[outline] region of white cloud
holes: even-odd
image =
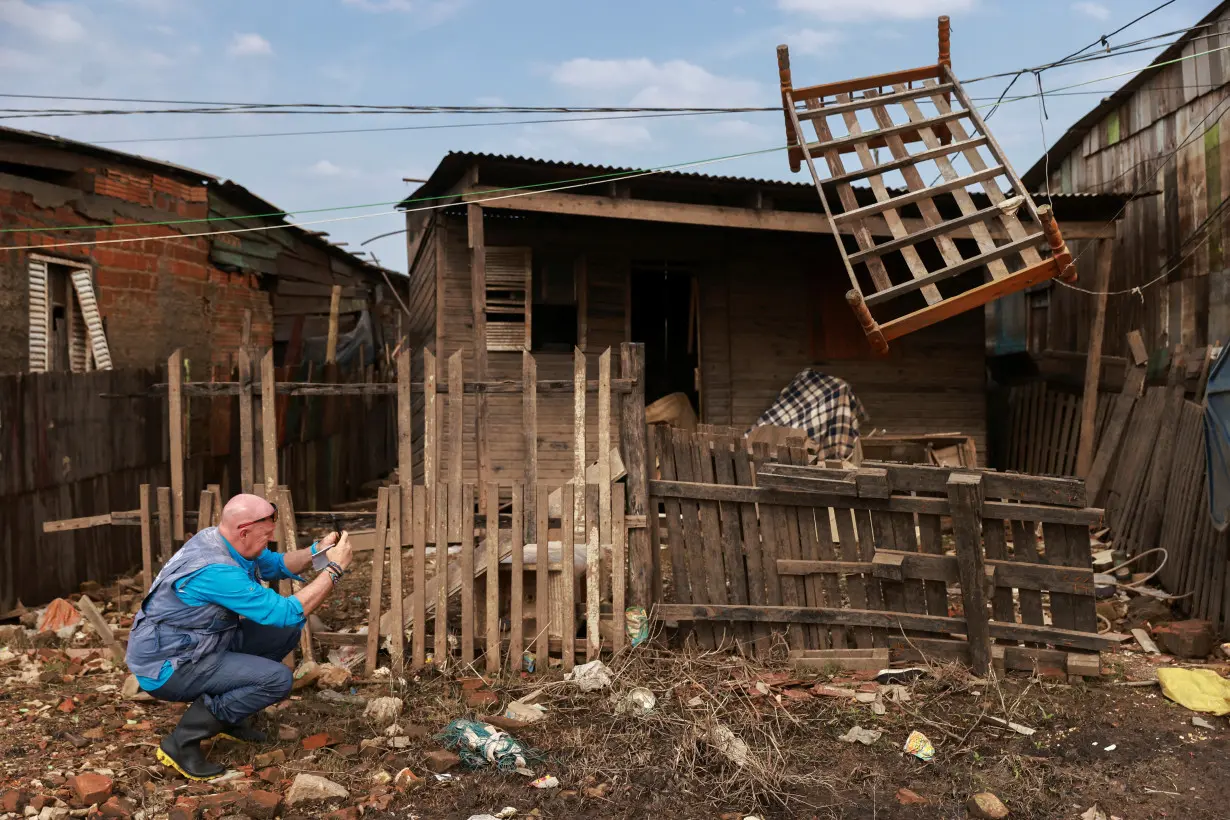
[[[566,134],[595,144],[623,147],[652,142],[652,136],[646,127],[635,122],[619,121],[581,121],[564,122],[550,127],[559,130],[561,134]]]
[[[815,55],[827,53],[841,40],[841,36],[835,31],[805,28],[791,34],[787,40],[793,51],[804,54]]]
[[[416,23],[424,27],[434,26],[452,17],[469,4],[470,0],[342,0],[343,4],[371,13],[386,13],[390,12],[412,14]]]
[[[1088,2],[1082,1],[1074,4],[1073,9],[1094,19],[1102,21],[1109,19],[1111,12],[1105,5],[1095,2]]]
[[[69,5],[58,3],[34,6],[20,0],[0,0],[0,22],[28,32],[37,38],[48,42],[66,44],[79,42],[85,39],[87,30],[74,16]]]
[[[972,10],[979,0],[778,0],[778,7],[784,11],[810,14],[829,20],[854,21],[869,21],[877,19],[917,19]]]
[[[314,176],[327,177],[338,177],[350,174],[348,171],[326,159],[321,159],[307,169],[308,173]]]
[[[261,35],[254,33],[235,33],[227,52],[232,56],[263,56],[272,55],[273,51],[271,44]]]
[[[550,79],[558,85],[584,92],[591,97],[616,94],[627,95],[626,105],[656,107],[690,106],[711,107],[765,104],[760,83],[749,80],[715,75],[702,67],[683,60],[674,60],[658,63],[645,58],[609,59],[576,58],[557,65],[550,72]],[[611,102],[608,95],[600,102]]]

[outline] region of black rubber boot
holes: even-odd
[[[263,732],[255,728],[251,720],[235,724],[225,724],[218,736],[242,743],[262,744],[268,742],[268,736]]]
[[[186,778],[194,780],[210,780],[223,774],[227,768],[210,762],[200,748],[200,742],[220,733],[225,727],[209,710],[203,699],[197,699],[187,710],[171,734],[163,738],[156,753],[159,762],[176,770]]]

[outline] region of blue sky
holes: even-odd
[[[932,63],[936,60],[935,17],[944,12],[952,18],[954,71],[964,79],[1059,59],[1159,4],[1161,0],[1037,0],[1028,3],[993,0],[775,0],[763,3],[689,0],[627,0],[617,3],[552,0],[167,0],[0,0],[0,92],[230,101],[441,104],[769,106],[778,104],[775,45],[790,44],[795,85],[812,84]],[[785,136],[779,112],[715,116],[330,135],[163,142],[155,138],[494,121],[496,116],[177,115],[10,119],[3,124],[91,141],[140,140],[111,147],[179,163],[232,179],[288,210],[392,201],[414,188],[402,177],[426,177],[448,150],[486,151],[602,164],[652,167],[778,146]],[[1006,105],[990,123],[1019,173],[1031,166],[1044,148],[1036,99]],[[1213,7],[1211,0],[1179,0],[1111,41],[1118,44],[1192,25]],[[1046,72],[1043,86],[1057,87],[1128,71],[1148,64],[1152,50]],[[781,154],[774,153],[705,166],[710,173],[793,179]],[[1048,98],[1045,132],[1049,143],[1100,98],[1092,94]],[[403,227],[400,216],[386,215],[319,227],[353,247],[375,235]],[[389,267],[405,270],[404,244],[396,236],[367,245]],[[1006,79],[968,84],[974,98],[999,95]],[[1127,76],[1085,86],[1083,90],[1114,90]],[[9,107],[40,107],[59,103],[8,99]],[[1033,92],[1033,78],[1026,76],[1013,91]]]

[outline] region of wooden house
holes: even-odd
[[[396,323],[385,293],[387,272],[277,215],[279,209],[238,184],[170,163],[38,133],[0,127],[0,281],[0,373],[151,367],[163,363],[174,348],[183,348],[185,358],[200,365],[226,365],[246,332],[252,345],[275,347],[279,362],[303,356],[303,339],[326,334],[334,286],[340,286],[340,332],[347,333],[367,313],[375,337],[368,350],[394,338]],[[260,226],[268,230],[225,233]]]
[[[409,270],[409,346],[433,350],[442,384],[445,359],[461,350],[467,372],[495,380],[521,380],[523,350],[533,352],[540,379],[571,379],[574,346],[585,352],[592,369],[602,351],[626,341],[644,342],[646,402],[680,391],[690,398],[701,423],[749,427],[802,368],[811,366],[849,381],[871,417],[863,431],[915,434],[961,431],[973,437],[984,460],[987,430],[984,363],[987,338],[983,310],[970,311],[911,335],[883,357],[874,355],[843,297],[849,284],[815,190],[808,184],[671,172],[644,174],[625,169],[470,153],[449,153],[422,187],[405,200]],[[570,395],[542,395],[538,405],[537,467],[540,480],[563,480],[573,475],[570,436],[574,411]],[[519,395],[491,395],[487,436],[493,479],[521,480],[526,456]],[[467,395],[464,436],[466,481],[476,479],[475,397]],[[1057,197],[1054,208],[1068,238],[1093,236],[1098,227],[1069,218],[1067,198]],[[422,471],[422,429],[415,430],[416,478]],[[591,408],[588,453],[596,452],[596,416]],[[444,413],[438,411],[440,448],[447,448]],[[940,196],[938,207],[956,215],[955,203]],[[415,355],[416,381],[421,378],[422,357]]]
[[[1225,248],[1228,193],[1230,189],[1230,54],[1223,50],[1230,39],[1230,2],[1223,2],[1157,56],[1150,67],[1140,72],[1083,116],[1021,177],[1029,190],[1081,197],[1118,195],[1126,199],[1117,236],[1105,250],[1113,254],[1107,287],[1096,287],[1093,273],[1103,249],[1096,243],[1072,241],[1072,252],[1080,257],[1083,288],[1108,291],[1102,348],[1104,371],[1112,387],[1121,378],[1128,355],[1127,332],[1140,329],[1147,350],[1160,350],[1181,344],[1189,351],[1230,339],[1230,266]],[[994,332],[1006,342],[1038,359],[1048,374],[1080,377],[1098,301],[1093,295],[1050,283],[1004,303],[1007,313]]]

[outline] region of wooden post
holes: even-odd
[[[425,665],[426,651],[426,521],[428,488],[421,485],[415,485],[412,489],[412,536],[414,552],[413,559],[413,587],[411,609],[411,615],[413,620],[412,651],[412,669],[417,671]]]
[[[514,484],[512,488],[511,527],[512,556],[511,561],[509,666],[511,671],[519,671],[523,669],[524,636],[524,570],[525,521],[524,523],[526,484]]]
[[[535,525],[537,534],[535,566],[536,586],[535,617],[535,635],[534,648],[539,669],[548,670],[549,642],[551,619],[549,572],[549,502],[550,488],[544,484],[528,489],[535,492]]]
[[[388,520],[387,539],[390,550],[389,556],[391,625],[389,633],[391,664],[394,677],[401,677],[404,672],[404,647],[405,623],[404,614],[402,552],[403,486],[409,491],[409,484],[405,485],[394,485],[388,488]],[[406,525],[408,529],[411,510],[405,509]],[[379,631],[379,619],[375,628]]]
[[[183,358],[182,349],[176,349],[168,359],[168,402],[170,449],[170,469],[173,510],[173,534],[175,539],[180,541],[184,539],[184,461],[183,397],[182,393],[183,371]]]
[[[940,65],[952,68],[951,31],[948,20],[948,15],[940,15],[939,25],[940,45]]]
[[[206,487],[213,497],[213,516],[208,526],[219,526],[221,522],[221,517],[223,506],[221,495],[221,489],[219,484],[210,484]]]
[[[1096,294],[1095,312],[1086,360],[1086,366],[1079,435],[1076,470],[1076,476],[1083,479],[1088,477],[1094,457],[1095,425],[1106,311],[1113,253],[1113,239],[1099,240],[1098,264],[1095,287]]]
[[[473,318],[474,335],[473,340],[476,377],[477,381],[484,381],[488,374],[486,311],[486,291],[485,240],[482,207],[476,204],[467,204],[468,238],[470,257]],[[484,501],[491,475],[490,450],[490,425],[487,394],[480,392],[476,396],[476,422],[475,431],[478,468],[477,473],[480,505]]]
[[[474,585],[475,552],[474,535],[474,486],[468,483],[463,485],[460,500],[461,533],[460,537],[461,547],[459,564],[461,575],[461,664],[466,665],[472,664],[474,660],[474,634],[475,612]],[[453,504],[450,498],[450,519]]]
[[[613,485],[610,507],[612,545],[610,567],[610,577],[612,593],[612,617],[614,622],[612,651],[617,652],[624,647],[626,634],[625,624],[626,590],[626,540],[627,532],[625,526],[625,485],[621,483]]]
[[[573,438],[574,472],[573,483],[575,487],[573,513],[574,531],[566,535],[566,543],[576,543],[578,531],[584,539],[583,521],[585,508],[586,436],[587,364],[585,355],[579,347],[574,347],[574,405]]]
[[[581,490],[585,492],[586,576],[586,624],[587,636],[586,661],[592,661],[599,656],[601,645],[600,629],[601,569],[599,536],[600,528],[599,495],[600,487],[596,488],[591,485],[581,485]]]
[[[611,465],[610,461],[611,439],[611,351],[609,347],[599,356],[598,391],[598,433],[597,438],[599,513],[598,524],[599,563],[604,567],[610,560],[602,560],[601,549],[609,549],[612,542],[611,513]],[[608,573],[598,570],[600,598],[606,598],[610,591],[610,579]]]
[[[527,541],[536,542],[538,537],[535,509],[538,467],[537,456],[537,367],[536,360],[530,352],[524,350],[522,358],[523,394],[523,425],[525,453],[524,479],[528,501],[525,525]]]
[[[278,482],[278,438],[276,404],[276,387],[273,360],[273,351],[271,347],[263,356],[261,362],[261,390],[264,481],[267,498],[274,498]]]
[[[384,565],[384,553],[388,535],[389,488],[381,487],[378,491],[376,519],[376,532],[372,556],[372,567],[369,609],[368,630],[366,641],[365,673],[368,678],[374,677],[377,666],[377,658],[379,647],[381,606],[382,600]]]
[[[241,347],[238,353],[239,405],[240,449],[240,493],[251,493],[255,483],[254,464],[253,395],[251,358],[247,347]]]
[[[578,488],[574,485],[563,485],[561,493],[561,538],[562,542],[561,561],[561,585],[562,589],[561,618],[562,671],[571,671],[575,664],[575,577],[575,524],[574,520],[575,498]],[[540,547],[538,562],[539,572],[549,572],[549,553]],[[543,669],[548,668],[543,657]]]
[[[279,518],[282,523],[282,530],[285,539],[282,551],[285,553],[297,550],[297,525],[293,500],[289,489],[285,484],[279,487],[278,504]],[[305,661],[314,661],[314,650],[310,623],[305,622],[300,635],[300,648]],[[300,589],[302,585],[297,582],[292,582],[291,587],[292,594]]]
[[[986,594],[986,581],[981,534],[983,495],[981,475],[974,473],[953,473],[948,477],[947,490],[950,503],[965,618],[967,625],[966,631],[972,670],[978,676],[986,674],[991,667],[991,644]]]
[[[141,484],[139,488],[142,564],[142,574],[144,590],[148,591],[152,585],[153,575],[151,502],[150,489],[150,484]]]
[[[83,594],[77,601],[78,608],[98,634],[103,643],[110,651],[115,662],[122,668],[126,668],[126,654],[124,649],[117,640],[109,626],[90,598]]]
[[[486,608],[486,670],[490,673],[496,673],[500,670],[499,585],[499,485],[493,481],[487,488],[480,503],[485,512]]]
[[[171,492],[170,488],[160,486],[157,490],[157,500],[159,523],[160,553],[160,561],[163,567],[173,554],[172,535],[172,513]]]
[[[434,664],[437,670],[443,670],[449,667],[449,654],[447,638],[448,608],[448,521],[450,517],[449,507],[460,504],[460,493],[453,495],[448,482],[440,482],[437,489],[435,559],[434,577],[436,581],[437,593],[434,628]]]
[[[620,432],[622,456],[626,472],[627,514],[642,520],[647,516],[649,471],[644,387],[645,355],[643,344],[623,343],[621,347],[621,374],[623,378],[633,380],[631,392],[623,395],[621,402]],[[648,529],[639,527],[628,532],[628,597],[632,606],[650,607],[656,557],[652,554]],[[657,526],[656,513],[650,526]],[[615,618],[623,618],[623,613],[617,612]]]
[[[426,541],[435,542],[437,485],[439,474],[439,454],[438,445],[439,423],[438,419],[437,368],[436,357],[429,349],[423,350],[424,375],[424,412],[423,457],[424,482],[426,490]]]
[[[331,291],[330,310],[328,320],[328,329],[326,355],[326,364],[335,364],[338,340],[340,301],[342,289],[341,285],[334,285]]]
[[[461,491],[463,479],[463,457],[464,389],[462,367],[462,354],[460,349],[449,358],[448,365],[449,392],[448,397],[449,494],[449,509],[447,539],[450,543],[461,543]]]
[[[413,460],[412,441],[412,397],[411,374],[411,354],[409,349],[403,349],[397,356],[397,427],[398,439],[398,472],[399,482],[408,493],[413,485],[412,464]]]
[[[207,489],[203,489],[200,494],[198,515],[197,518],[197,532],[211,525],[213,514],[213,494]]]

